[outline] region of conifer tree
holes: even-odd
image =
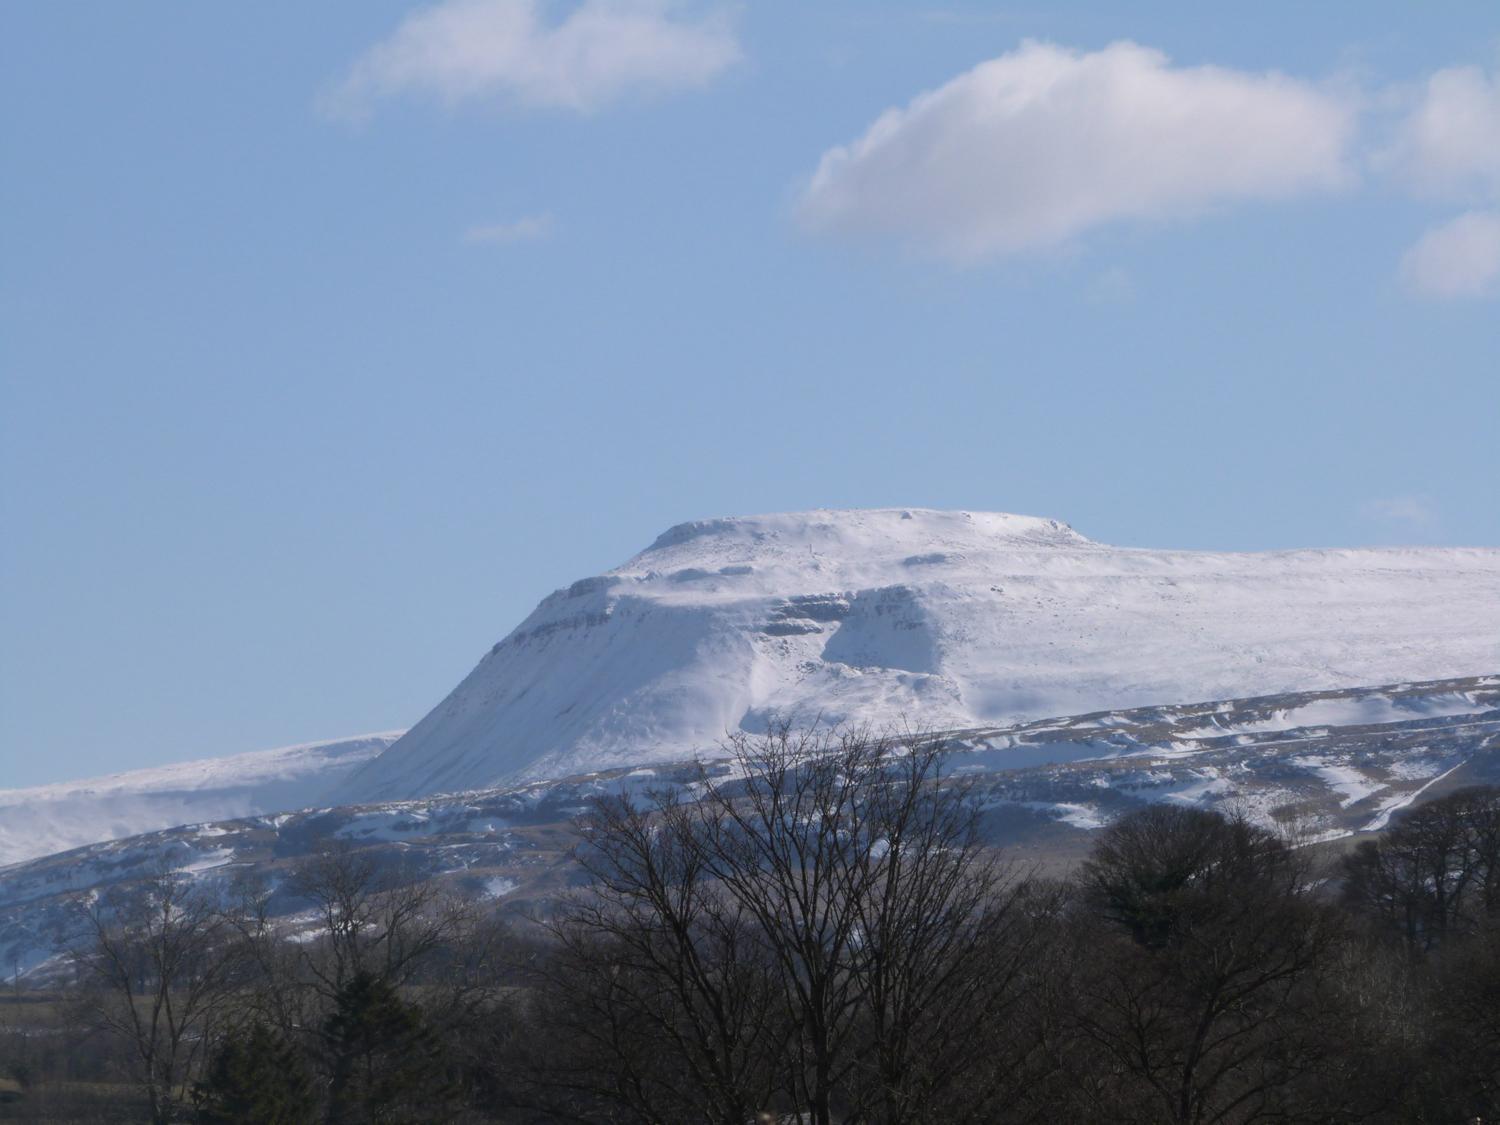
[[[388,982],[368,971],[359,971],[337,992],[334,1010],[322,1025],[329,1081],[328,1122],[343,1125],[357,1123],[434,1123],[451,1119],[457,1090],[448,1073],[439,1042],[415,1006],[403,1000]]]
[[[194,1095],[198,1121],[215,1125],[299,1125],[315,1118],[317,1103],[309,1073],[299,1052],[259,1021],[245,1031],[225,1038],[212,1056],[203,1079],[196,1085]]]

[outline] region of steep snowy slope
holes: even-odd
[[[1244,554],[1128,549],[1092,542],[1057,521],[1004,514],[891,509],[800,513],[695,522],[674,527],[623,567],[552,594],[411,732],[334,791],[341,801],[407,798],[688,756],[737,729],[758,729],[775,713],[950,728],[985,726],[1086,711],[1486,673],[1500,667],[1500,549],[1313,550]]]
[[[0,866],[85,845],[189,823],[216,820],[306,807],[350,772],[392,745],[403,732],[397,731],[180,763],[79,781],[29,788],[0,790]]]

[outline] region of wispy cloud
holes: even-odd
[[[666,0],[584,0],[555,23],[543,18],[549,7],[536,0],[446,0],[411,14],[390,37],[371,48],[321,100],[323,110],[334,117],[363,118],[382,100],[407,95],[434,98],[449,106],[481,101],[588,112],[631,95],[668,92],[704,86],[741,58],[728,9],[684,5]]]
[[[1403,258],[1402,275],[1410,288],[1421,295],[1439,298],[1480,297],[1500,292],[1500,212],[1468,212],[1425,233]]]
[[[1395,524],[1411,529],[1427,527],[1436,521],[1436,512],[1430,499],[1422,495],[1406,494],[1369,500],[1361,506],[1361,512],[1366,518],[1389,524]]]
[[[1377,156],[1376,163],[1420,195],[1478,207],[1427,230],[1403,257],[1402,276],[1414,293],[1437,298],[1475,298],[1500,293],[1500,73],[1488,74],[1476,66],[1439,69],[1409,100],[1392,145]]]
[[[553,231],[553,219],[550,213],[539,213],[505,223],[478,225],[471,227],[464,233],[464,241],[473,244],[504,245],[547,238]]]
[[[1285,198],[1340,189],[1355,180],[1351,150],[1358,111],[1351,101],[1325,87],[1274,73],[1249,73],[1211,66],[1176,67],[1160,52],[1126,41],[1089,53],[1030,41],[877,118],[859,140],[825,151],[798,205],[801,219],[814,231],[889,237],[920,250],[957,260],[974,260],[1063,244],[1102,224],[1123,220],[1179,218],[1236,201]]]
[[[1463,201],[1500,198],[1500,72],[1491,76],[1475,65],[1440,69],[1407,97],[1408,105],[1398,124],[1394,143],[1378,155],[1375,161],[1415,189],[1433,197]]]

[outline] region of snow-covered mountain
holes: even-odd
[[[189,823],[211,821],[305,807],[355,769],[393,744],[403,732],[392,731],[138,770],[79,781],[0,791],[0,866],[85,845]]]
[[[776,714],[946,729],[988,727],[1081,712],[1482,674],[1500,667],[1500,549],[1338,549],[1235,554],[1123,548],[1093,542],[1058,521],[1005,514],[888,509],[797,513],[693,522],[674,527],[624,566],[557,591],[492,650],[457,688],[401,740],[333,790],[340,802],[402,799],[687,757],[711,747],[729,731],[760,729]]]

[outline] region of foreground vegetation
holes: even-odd
[[[1419,808],[1324,871],[1284,839],[1249,822],[1182,806],[1153,806],[1100,831],[1090,857],[1070,881],[1047,880],[1009,865],[981,842],[983,813],[940,745],[786,731],[737,743],[738,781],[701,778],[695,791],[599,801],[580,825],[590,886],[530,925],[506,925],[425,885],[374,870],[358,852],[331,851],[299,870],[290,888],[309,908],[293,941],[268,913],[269,887],[195,885],[165,873],[131,897],[79,904],[87,936],[66,987],[8,998],[0,1050],[0,1118],[68,1121],[341,1122],[938,1123],[983,1122],[1464,1122],[1500,1120],[1500,789],[1466,789]]]

